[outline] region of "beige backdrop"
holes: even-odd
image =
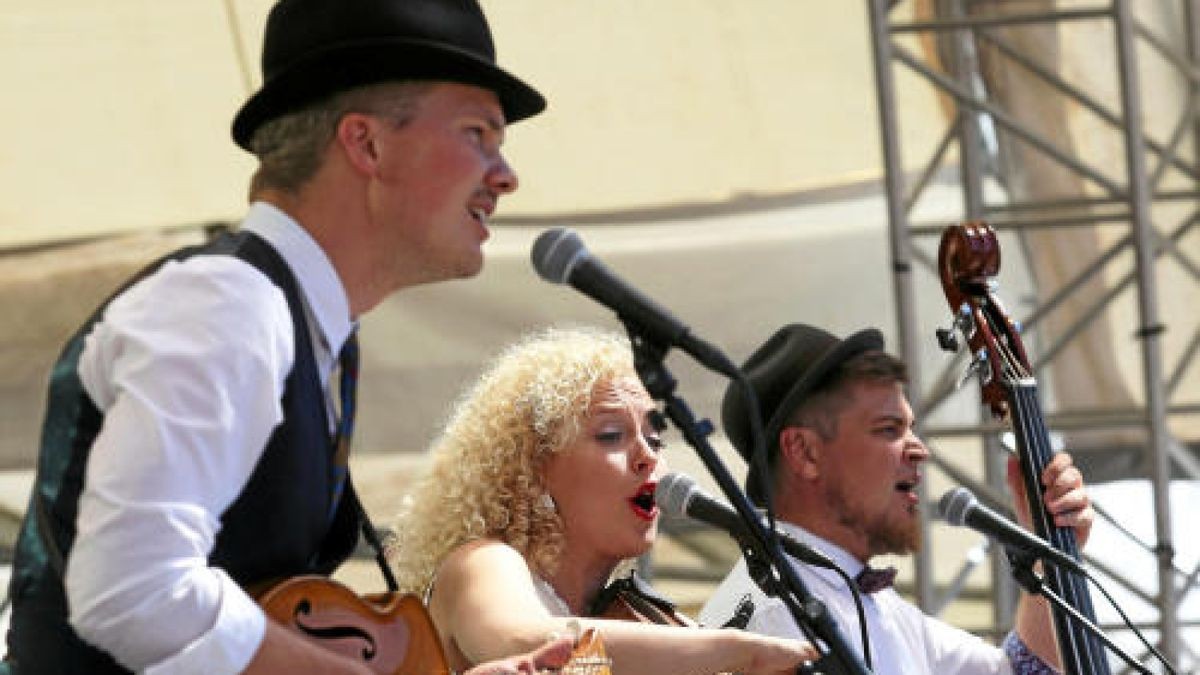
[[[804,319],[842,331],[874,323],[891,333],[893,319],[883,203],[878,194],[878,137],[865,1],[777,0],[731,3],[714,0],[611,0],[485,0],[503,63],[539,86],[551,100],[548,113],[511,129],[508,153],[521,174],[523,188],[502,206],[483,279],[402,294],[365,320],[364,333],[371,344],[361,445],[365,453],[410,450],[425,446],[452,393],[483,359],[526,327],[562,319],[612,320],[586,299],[535,280],[525,261],[528,242],[542,226],[587,224],[586,239],[610,263],[739,359],[778,324]],[[0,80],[8,91],[0,122],[8,132],[0,163],[0,466],[27,466],[33,455],[47,369],[67,332],[130,269],[207,223],[235,221],[242,212],[250,161],[228,141],[228,120],[257,80],[257,57],[268,0],[162,2],[155,0],[62,0],[51,4],[0,0]],[[898,101],[906,166],[919,169],[946,124],[931,90],[897,67]],[[1105,81],[1112,35],[1086,27],[1062,36],[1064,69],[1073,77]],[[1168,265],[1164,296],[1169,361],[1184,350],[1194,319],[1195,287]],[[1132,302],[1127,299],[1105,321],[1118,351],[1111,356],[1134,391],[1140,387]],[[1155,112],[1177,102],[1179,84],[1166,77],[1162,63],[1147,59],[1145,89]],[[927,335],[944,315],[940,291],[926,280],[919,285],[920,319]],[[1013,248],[1007,250],[1002,286],[1015,303],[1029,284]],[[1074,108],[1072,124],[1111,167],[1113,145]],[[956,193],[946,190],[922,208],[947,221],[960,212]],[[720,383],[686,381],[688,393],[711,405]],[[1172,25],[1153,4],[1137,4],[1157,28]],[[931,342],[922,348],[931,373],[944,359]],[[1169,115],[1148,115],[1157,138],[1168,133]]]

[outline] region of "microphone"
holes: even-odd
[[[969,527],[1005,545],[1029,552],[1045,560],[1083,575],[1087,574],[1081,563],[1015,523],[980,503],[971,491],[962,486],[946,492],[939,501],[938,511],[941,518],[952,525]]]
[[[532,266],[544,280],[557,284],[568,284],[615,312],[625,324],[655,342],[680,348],[708,368],[732,378],[740,377],[738,369],[720,350],[690,333],[690,329],[658,304],[619,278],[588,250],[578,235],[570,229],[554,228],[541,233],[535,241],[531,253]]]
[[[670,473],[659,480],[655,490],[655,501],[661,511],[676,517],[685,517],[717,528],[724,531],[740,542],[746,542],[750,535],[747,525],[730,505],[711,496],[701,489],[693,478],[683,473]],[[789,555],[808,564],[833,569],[838,569],[834,562],[822,553],[776,529],[782,547]]]

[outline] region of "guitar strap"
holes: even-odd
[[[357,495],[357,491],[351,487],[348,497],[353,500],[353,505],[359,516],[363,538],[375,553],[375,559],[385,580],[389,592],[395,592],[399,591],[399,586],[387,562],[382,542],[376,529]],[[347,480],[351,480],[348,475]]]

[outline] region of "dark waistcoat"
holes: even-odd
[[[302,573],[328,574],[347,558],[357,541],[360,516],[352,487],[347,487],[332,523],[329,518],[333,456],[325,403],[297,282],[284,261],[264,240],[250,233],[224,234],[209,244],[182,249],[153,264],[134,277],[132,284],[169,260],[180,260],[196,255],[232,255],[256,267],[283,291],[290,309],[295,337],[295,362],[286,380],[282,402],[284,420],[273,432],[244,490],[220,518],[221,527],[208,563],[225,569],[240,585],[247,586]],[[68,624],[62,569],[74,541],[78,503],[91,446],[104,420],[83,389],[76,369],[84,340],[111,297],[68,342],[52,371],[36,479],[18,541],[10,589],[13,610],[8,638],[10,665],[16,673],[125,673],[107,653],[83,643]]]

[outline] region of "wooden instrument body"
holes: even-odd
[[[622,593],[611,603],[605,611],[596,617],[599,618],[684,627],[697,627],[696,623],[684,615],[674,611],[665,611],[656,606],[648,604],[634,594]]]
[[[412,594],[384,593],[361,596],[339,582],[321,576],[300,576],[287,579],[258,596],[258,601],[269,618],[332,651],[362,662],[374,672],[383,675],[450,675],[438,634],[421,600]]]
[[[415,595],[390,592],[360,595],[337,581],[316,575],[290,578],[255,596],[269,618],[334,652],[361,662],[379,675],[451,675],[440,637],[422,601]],[[556,672],[562,675],[611,675],[610,664],[602,640],[595,630],[587,629],[578,637],[569,662]]]

